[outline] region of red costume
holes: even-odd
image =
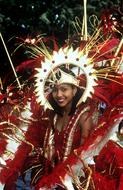
[[[83,40],[80,44],[79,48],[72,47],[72,44],[66,44],[61,49],[52,51],[42,45],[40,52],[36,47],[34,43],[34,52],[37,52],[38,63],[40,59],[40,66],[37,70],[35,76],[35,85],[34,89],[26,87],[20,90],[8,88],[7,93],[0,96],[1,100],[0,125],[0,186],[2,190],[5,185],[5,190],[14,190],[17,177],[30,169],[32,172],[32,184],[38,190],[52,188],[58,185],[71,190],[75,188],[81,189],[87,187],[93,190],[95,185],[95,190],[121,190],[123,187],[122,181],[123,177],[123,151],[121,147],[109,141],[110,137],[118,126],[123,117],[123,81],[122,70],[120,70],[122,59],[122,47],[120,50],[122,40],[113,38],[101,41],[99,32],[101,28],[94,36],[94,39],[90,37],[87,41]],[[75,109],[75,113],[70,115],[70,118],[63,131],[59,132],[55,129],[54,125],[58,110],[54,108],[50,100],[53,89],[55,85],[63,84],[65,83],[72,84],[82,92],[76,103]],[[92,132],[85,141],[84,144],[81,144],[82,136],[78,123],[80,116],[87,111],[89,117],[93,117],[94,113],[99,114],[99,119],[94,122],[94,127]],[[100,102],[107,106],[100,113]],[[91,172],[86,176],[86,169]],[[3,100],[7,101],[3,105]],[[85,182],[83,187],[82,181]],[[116,54],[114,49],[117,49]]]

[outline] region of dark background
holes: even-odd
[[[38,35],[43,34],[46,36],[50,36],[54,35],[59,39],[59,43],[63,43],[66,38],[70,35],[74,34],[73,26],[73,22],[76,16],[82,20],[83,12],[83,1],[81,0],[24,0],[0,0],[0,30],[9,52],[14,65],[15,66],[19,65],[22,62],[28,59],[28,57],[24,48],[20,48],[15,51],[18,45],[18,40],[22,41],[27,38],[30,37],[34,38]],[[88,16],[95,14],[99,18],[102,11],[108,8],[119,7],[122,11],[122,0],[116,0],[112,1],[108,0],[88,0],[87,7],[87,12]],[[2,79],[12,70],[2,43],[0,39],[0,75]],[[89,21],[88,24],[88,30],[90,30],[89,27]],[[120,17],[123,15],[121,13]]]

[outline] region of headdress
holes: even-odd
[[[115,40],[111,39],[106,41],[102,43],[94,44],[93,40],[86,43],[85,47],[81,48],[81,44],[79,48],[74,49],[74,48],[69,46],[60,48],[58,51],[53,51],[53,53],[49,56],[45,56],[43,61],[41,61],[41,67],[36,69],[37,72],[35,76],[36,78],[36,89],[35,89],[37,97],[37,101],[44,107],[44,109],[50,108],[48,109],[53,109],[48,100],[48,97],[52,90],[52,87],[56,84],[67,83],[75,85],[79,87],[80,88],[84,88],[83,93],[77,105],[77,106],[83,102],[84,102],[94,94],[95,90],[94,92],[95,87],[99,85],[98,83],[98,79],[101,78],[110,79],[115,76],[111,75],[108,75],[107,72],[114,71],[116,71],[117,67],[116,63],[111,64],[113,63],[109,60],[117,58],[108,52],[112,52],[116,44],[117,45],[119,40]],[[105,67],[105,70],[102,64],[109,62],[110,66]],[[69,72],[64,71],[65,67]],[[83,84],[82,80],[84,81],[85,85],[84,87]],[[118,64],[119,66],[119,62],[118,60]],[[98,35],[97,38],[99,37]]]
[[[67,83],[75,85],[80,87],[81,88],[80,82],[82,74],[83,75],[84,75],[86,79],[86,86],[84,92],[81,97],[79,102],[78,105],[82,102],[85,102],[88,97],[90,97],[94,90],[93,87],[98,84],[96,82],[97,78],[95,74],[97,72],[96,71],[93,67],[93,66],[86,54],[84,56],[83,53],[79,49],[73,50],[73,48],[65,47],[67,48],[62,48],[58,51],[54,51],[53,54],[50,59],[44,58],[46,59],[42,62],[41,66],[42,67],[37,69],[38,73],[34,76],[36,76],[36,91],[38,98],[38,102],[39,102],[46,108],[53,109],[49,103],[47,96],[51,92],[52,88],[52,85],[56,84]],[[61,68],[67,68],[70,72],[68,73],[64,72]],[[55,76],[57,75],[55,74],[60,75],[59,79],[58,81],[58,77]],[[74,76],[70,73],[74,73]]]

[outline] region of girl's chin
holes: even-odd
[[[60,107],[64,107],[68,104],[65,102],[57,102],[57,103]]]
[[[61,107],[65,107],[67,105],[63,103],[59,103],[57,104]]]

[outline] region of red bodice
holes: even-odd
[[[60,155],[63,150],[64,146],[64,139],[65,129],[60,132],[57,130],[55,130],[54,140],[55,142],[55,152],[58,152],[59,154]],[[71,151],[79,147],[81,142],[81,129],[77,124],[73,138],[73,141]],[[69,137],[69,134],[68,135]]]
[[[79,108],[75,111],[75,114],[70,117],[68,122],[67,125],[66,124],[61,132],[60,132],[54,127],[55,125],[56,118],[54,117],[58,115],[55,115],[51,118],[53,119],[52,122],[48,123],[51,124],[47,127],[47,131],[45,136],[44,145],[44,149],[46,157],[47,158],[50,160],[54,159],[59,162],[65,160],[73,150],[78,148],[81,145],[82,139],[81,140],[82,135],[81,128],[78,124],[79,119],[81,115],[89,109],[89,107],[85,107],[82,109],[81,107],[77,107]]]

